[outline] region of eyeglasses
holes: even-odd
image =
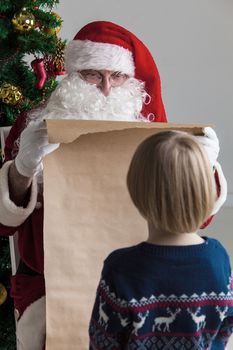
[[[79,71],[80,76],[87,82],[94,85],[101,85],[104,81],[105,78],[109,79],[110,82],[112,87],[116,87],[120,86],[128,79],[128,75],[124,74],[120,72],[108,72],[102,73],[101,71],[93,70],[81,70],[83,71]]]

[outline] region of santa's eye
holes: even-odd
[[[90,70],[91,71],[87,70],[86,71],[82,71],[80,72],[82,77],[83,77],[84,80],[92,84],[97,84],[101,82],[102,80],[102,76],[99,72]]]
[[[111,76],[112,86],[121,86],[128,78],[128,76],[127,75],[120,72],[114,72]]]
[[[86,74],[88,76],[101,78],[100,79],[102,78],[101,74],[100,74],[97,72],[90,72]]]
[[[126,75],[120,72],[114,72],[111,76],[112,79],[121,79],[126,77]]]

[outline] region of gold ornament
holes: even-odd
[[[65,74],[64,54],[65,47],[66,45],[64,41],[63,41],[59,38],[57,41],[56,47],[56,51],[54,55],[48,55],[44,57],[44,61],[45,69],[47,73],[48,78],[53,77],[55,78],[57,75],[61,75]]]
[[[0,100],[4,103],[9,105],[13,105],[13,106],[21,102],[23,98],[22,92],[21,91],[18,87],[8,83],[5,83],[0,86]]]
[[[0,305],[1,305],[6,301],[7,297],[7,291],[3,284],[0,283]]]
[[[25,8],[23,8],[20,12],[16,13],[12,19],[12,23],[15,30],[22,32],[27,32],[35,28],[35,16],[31,13]]]
[[[43,27],[43,29],[42,29],[44,33],[51,35],[57,34],[61,29],[62,25],[61,24],[56,27],[51,28]],[[61,18],[57,13],[53,12],[51,14],[56,17],[57,20],[61,21]]]
[[[58,39],[57,44],[56,51],[53,59],[54,69],[57,74],[57,75],[61,75],[65,73],[64,55],[65,46],[66,46],[65,42],[61,42],[63,41],[60,39]]]

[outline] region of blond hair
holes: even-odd
[[[153,135],[142,142],[138,147],[133,157],[128,171],[127,180],[127,184],[130,195],[133,202],[140,212],[151,224],[160,229],[175,233],[185,233],[197,231],[203,223],[210,215],[214,204],[216,193],[214,181],[213,171],[205,152],[194,136],[183,132],[173,131],[165,131]]]

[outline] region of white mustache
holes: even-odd
[[[140,112],[145,101],[148,97],[148,95],[144,89],[144,83],[134,78],[129,78],[122,86],[118,87],[112,88],[108,96],[104,96],[100,90],[95,85],[91,85],[81,79],[77,73],[73,73],[62,80],[57,88],[52,94],[45,108],[38,113],[44,117],[54,119],[82,119],[105,120],[117,120],[134,121],[141,117]]]

